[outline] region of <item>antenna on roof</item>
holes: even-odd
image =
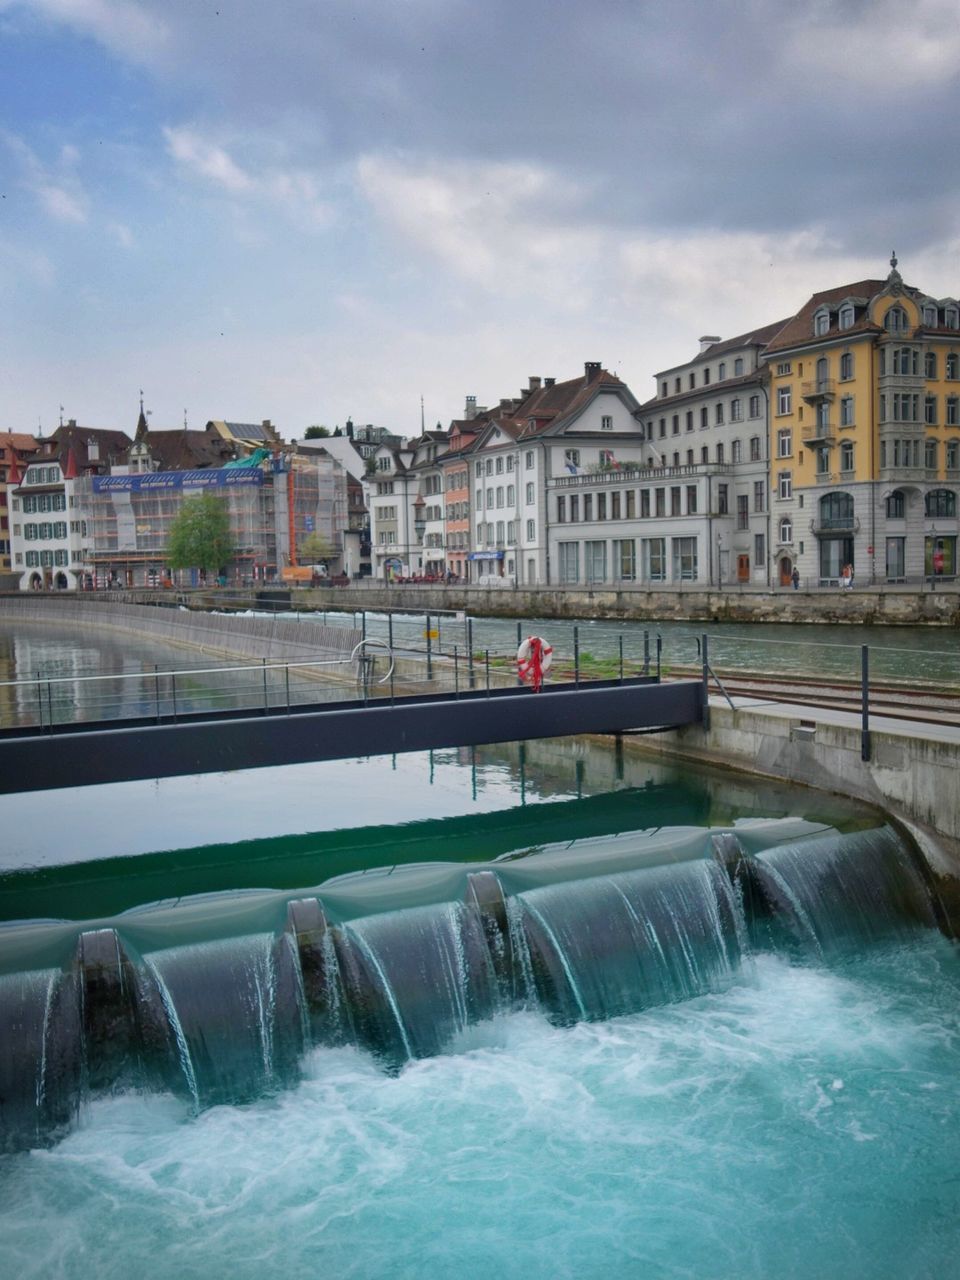
[[[39,415],[38,417],[38,433],[41,438],[43,437],[42,421]]]
[[[421,434],[423,434],[425,430],[424,409],[424,398],[422,394],[420,398],[421,402]]]
[[[187,410],[188,409],[184,408],[184,430],[186,431],[188,426],[187,415]]]
[[[64,406],[61,404],[59,407],[59,424],[61,428],[64,424],[63,419]]]
[[[139,391],[140,411],[142,415],[144,411],[144,393],[142,387]]]

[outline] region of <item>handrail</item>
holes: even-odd
[[[191,667],[163,670],[145,670],[137,672],[113,673],[100,673],[91,675],[48,676],[39,674],[15,680],[0,680],[0,688],[24,686],[35,687],[38,679],[45,684],[68,683],[72,685],[83,682],[137,680],[165,676],[177,677],[214,674],[222,674],[241,671],[260,671],[281,670],[292,667],[303,668],[342,665],[354,660],[354,651],[347,657],[322,660],[302,660],[294,658],[274,662],[258,661],[232,666],[219,666],[211,668],[195,668]]]
[[[395,657],[393,649],[387,642],[375,637],[368,637],[358,642],[351,653],[351,661],[358,661],[358,679],[363,668],[364,659],[368,658],[364,648],[369,645],[375,645],[385,650],[390,658],[390,665],[388,670],[382,678],[376,681],[377,684],[383,684],[390,680],[395,668]]]

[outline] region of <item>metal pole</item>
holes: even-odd
[[[393,615],[392,610],[388,612],[388,643],[391,650],[394,648],[393,632]]]
[[[430,616],[428,612],[425,616],[426,622],[425,634],[426,638],[426,655],[427,677],[428,681],[432,679],[432,647],[430,623]]]
[[[619,679],[622,684],[624,676],[623,640],[622,632],[618,637],[619,659]]]
[[[658,632],[656,639],[656,676],[658,683],[661,679],[661,665],[662,643],[662,637]]]
[[[574,668],[575,684],[579,686],[579,629],[577,625],[574,625],[573,630],[574,652]]]
[[[867,645],[862,645],[861,650],[861,708],[862,712],[861,735],[861,759],[868,762],[871,757],[871,746],[869,724],[869,650]]]
[[[646,629],[643,634],[644,638],[644,675],[649,676],[650,658],[650,642],[649,633]]]
[[[701,642],[702,666],[702,722],[705,732],[710,730],[709,683],[708,638],[704,632]]]
[[[261,659],[262,663],[262,681],[263,687],[264,713],[266,713],[268,706],[267,677],[266,664],[266,660],[265,657]]]
[[[44,724],[42,686],[40,673],[37,671],[37,690],[38,710],[39,726],[42,730]]]
[[[155,688],[156,710],[156,717],[158,723],[161,718],[160,689],[160,683],[158,669],[158,664],[155,663]]]
[[[471,690],[475,688],[474,660],[473,639],[473,622],[472,618],[467,618],[467,649],[468,671],[468,685]]]
[[[488,696],[490,692],[490,672],[489,649],[484,650],[485,655],[486,691]]]
[[[453,652],[454,666],[454,674],[455,696],[459,698],[459,661],[458,648],[455,644]]]
[[[171,671],[171,683],[172,705],[172,710],[174,721],[177,717],[176,677],[175,671]]]
[[[287,712],[290,713],[290,680],[289,663],[285,667],[285,679],[286,701]]]
[[[47,695],[49,728],[52,729],[54,721],[53,719],[52,704],[52,685],[50,679],[47,682]]]

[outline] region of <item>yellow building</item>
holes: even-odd
[[[856,582],[919,582],[923,577],[954,576],[957,570],[957,498],[960,487],[960,304],[953,298],[936,298],[903,283],[894,256],[887,280],[864,280],[815,294],[769,343],[763,356],[770,374],[771,544],[779,581],[786,584],[795,565],[806,584],[840,583],[845,565],[853,568]]]

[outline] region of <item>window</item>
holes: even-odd
[[[791,372],[791,363],[789,362],[782,362],[777,365],[776,371],[778,375],[789,375]]]
[[[941,517],[954,518],[956,514],[956,492],[944,489],[937,489],[928,493],[925,498],[925,514],[930,517]]]
[[[494,505],[494,489],[490,486],[486,491],[486,506],[491,509]]]
[[[696,514],[697,510],[697,485],[686,486],[686,498],[687,514]]]
[[[944,318],[945,326],[949,328],[956,329],[960,326],[960,310],[954,305],[950,305],[945,308]]]
[[[560,582],[565,583],[577,583],[579,579],[579,543],[574,542],[558,543]]]
[[[698,575],[697,552],[697,539],[693,537],[672,538],[673,562],[673,577],[675,581],[695,581]]]
[[[737,357],[734,362],[734,376],[739,377],[743,375],[744,371],[744,361],[742,357]]]
[[[593,520],[593,494],[585,494],[583,497],[583,518],[585,522]]]
[[[749,526],[749,511],[748,506],[749,500],[747,495],[742,494],[737,496],[737,528],[740,530],[746,530]]]
[[[948,471],[952,471],[957,470],[960,465],[960,443],[954,440],[947,443],[946,448],[946,467]]]
[[[649,538],[641,541],[644,575],[648,581],[664,581],[666,576],[666,543],[664,538]]]
[[[613,544],[614,560],[619,578],[623,580],[634,580],[636,576],[636,545],[634,539],[623,539]]]
[[[516,500],[516,492],[514,484],[508,484],[506,487],[506,504],[509,508],[515,506]]]
[[[918,353],[916,349],[905,347],[895,349],[893,356],[893,371],[895,375],[906,376],[916,376],[918,372]]]
[[[821,477],[825,476],[830,474],[830,450],[829,446],[820,446],[815,451],[816,474]]]
[[[688,377],[689,389],[693,390],[696,386],[696,377],[695,372],[690,372]]]
[[[701,447],[701,464],[708,464],[709,460],[709,447],[705,445]]]
[[[759,394],[750,395],[749,402],[749,414],[750,418],[756,418],[760,416],[760,398]]]
[[[956,380],[958,377],[958,368],[960,368],[960,358],[956,353],[951,353],[946,356],[945,367],[945,375],[948,380]]]
[[[731,461],[735,464],[742,462],[742,444],[741,440],[737,439],[732,442],[731,449]]]
[[[928,379],[936,379],[938,375],[937,372],[937,357],[935,352],[926,352],[924,356],[924,376]]]
[[[946,398],[946,425],[951,426],[960,425],[960,399],[955,396],[950,396]]]
[[[631,519],[635,518],[636,512],[636,498],[635,491],[631,489],[626,491],[626,508],[625,515],[627,519]]]
[[[476,489],[475,506],[478,511],[483,508],[483,489]]]
[[[792,429],[780,429],[777,434],[777,456],[783,458],[792,456]]]
[[[787,500],[792,498],[792,471],[782,471],[778,473],[778,497],[782,500]]]
[[[703,406],[700,411],[700,423],[701,429],[709,426],[708,411],[707,407]]]
[[[709,385],[710,383],[711,377],[709,368],[705,368],[703,372],[703,385]]]
[[[840,492],[825,495],[820,501],[819,505],[821,528],[827,530],[850,529],[854,527],[854,502],[850,494]]]
[[[720,362],[718,366],[718,380],[721,381],[725,380],[726,376],[726,366],[725,362]]]
[[[829,311],[825,310],[819,310],[814,317],[814,334],[818,336],[826,334],[829,329],[830,320]]]
[[[753,486],[754,492],[754,511],[759,513],[764,511],[765,507],[765,483],[762,481],[755,481]]]
[[[573,448],[567,448],[564,453],[564,464],[568,472],[576,474],[580,466],[580,450]]]
[[[937,397],[933,395],[924,396],[924,422],[928,425],[935,425],[937,421]]]
[[[728,496],[729,486],[725,483],[720,483],[717,489],[717,513],[720,515],[727,515],[729,511]]]
[[[596,516],[597,520],[606,520],[607,516],[607,497],[606,493],[597,493],[596,498],[597,507]]]
[[[618,520],[621,518],[621,494],[618,490],[610,494],[611,508],[611,519]]]
[[[777,412],[779,416],[791,413],[792,397],[792,388],[789,386],[783,386],[778,388],[777,395]]]
[[[764,566],[766,561],[765,536],[762,532],[754,535],[754,563],[758,566]]]
[[[515,461],[513,454],[507,456],[506,461],[506,469],[507,473],[511,473],[514,471]]]
[[[841,354],[839,367],[841,380],[850,380],[854,375],[854,355],[848,351]]]
[[[750,461],[761,461],[761,441],[759,436],[750,437]]]
[[[533,469],[534,465],[534,453],[531,449],[525,452],[525,469]]]
[[[528,519],[526,523],[526,538],[529,543],[535,541],[536,532],[535,525],[535,521],[532,519]]]
[[[903,519],[905,516],[905,495],[903,491],[897,490],[887,496],[886,501],[886,514],[887,518],[896,519]]]
[[[854,322],[854,309],[852,305],[848,304],[844,304],[840,309],[838,318],[840,329],[848,329],[852,327]]]
[[[887,331],[891,333],[901,333],[906,331],[908,323],[906,313],[902,307],[898,306],[892,306],[886,314],[884,324]]]
[[[938,445],[936,440],[928,438],[925,442],[924,455],[924,465],[927,470],[936,470],[938,465]]]
[[[654,491],[655,503],[655,515],[662,518],[666,513],[666,492],[664,488],[658,488]]]
[[[846,440],[840,445],[840,470],[843,472],[851,472],[854,468],[854,445],[852,441]]]
[[[485,472],[489,477],[493,472],[493,461],[490,457],[485,460]]]
[[[678,435],[680,431],[679,415],[676,414],[672,416],[671,429],[673,435]]]
[[[504,460],[502,456],[497,456],[495,460],[495,468],[496,474],[502,474],[504,469]]]
[[[601,418],[601,430],[610,431],[613,429],[613,419],[611,415],[603,415]]]
[[[689,467],[694,465],[694,453],[693,449],[688,449],[686,455],[686,463]]]
[[[569,503],[570,517],[570,522],[578,522],[580,517],[579,512],[579,497],[576,495],[571,495]]]
[[[716,460],[718,465],[722,465],[724,462],[724,446],[722,442],[718,442],[716,448]]]
[[[504,489],[502,485],[498,485],[496,488],[496,506],[501,509],[504,505]]]
[[[731,400],[730,409],[730,420],[734,422],[742,421],[742,401],[738,398]]]
[[[660,438],[664,438],[666,434],[666,418],[660,418],[658,426],[658,433]]]
[[[605,541],[589,541],[584,544],[585,578],[586,583],[602,583],[606,581],[607,575],[606,557],[607,553],[607,545]]]
[[[496,541],[498,546],[502,546],[505,541],[505,527],[503,519],[496,522]]]
[[[475,464],[475,475],[478,477],[482,476],[483,472],[483,466],[482,461],[477,461]]]
[[[556,519],[557,523],[566,523],[566,500],[564,496],[557,496],[557,502]]]
[[[779,520],[778,532],[779,540],[781,544],[787,545],[792,543],[792,520],[788,517]]]
[[[670,488],[670,510],[671,516],[677,516],[681,514],[681,490],[679,486],[675,486]]]
[[[640,518],[650,518],[650,491],[646,489],[640,491]]]
[[[853,426],[855,421],[854,406],[854,397],[850,396],[841,398],[840,405],[840,426]]]
[[[692,411],[687,411],[685,417],[685,423],[686,431],[693,431],[694,427],[694,417]]]
[[[724,422],[724,407],[722,403],[718,402],[715,407],[715,425],[722,425]]]

